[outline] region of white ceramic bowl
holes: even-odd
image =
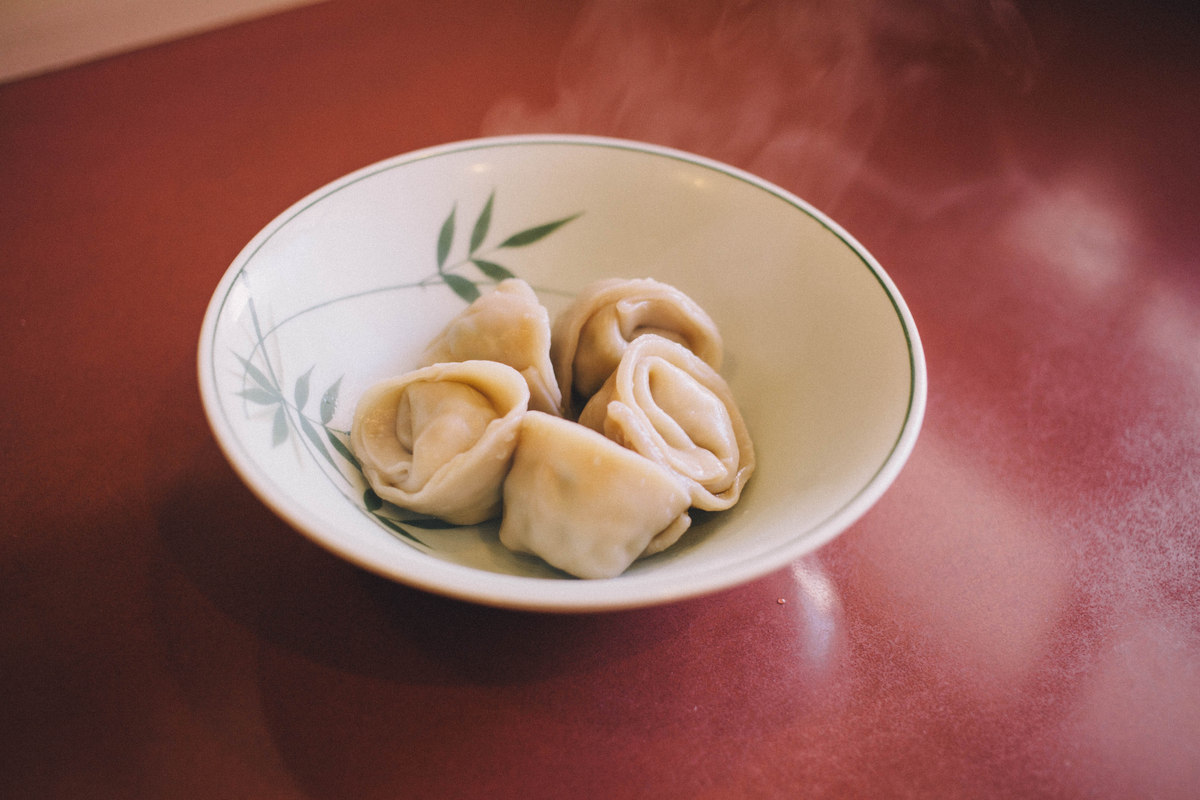
[[[235,469],[264,503],[301,532],[349,561],[403,583],[462,599],[512,608],[563,611],[615,609],[662,603],[719,590],[770,573],[830,540],[863,514],[893,481],[915,444],[926,403],[925,363],[916,328],[901,295],[876,261],[837,224],[789,192],[735,168],[682,152],[629,141],[577,136],[515,136],[460,142],[403,155],[361,169],[307,196],[280,215],[247,245],[220,281],[203,322],[198,358],[201,395],[215,436]],[[411,368],[419,351],[464,304],[472,289],[490,286],[495,263],[532,284],[552,316],[585,284],[602,277],[652,277],[675,285],[698,301],[720,325],[726,344],[725,373],[756,442],[758,466],[737,507],[702,519],[677,545],[609,580],[576,580],[500,545],[495,524],[439,529],[400,524],[403,512],[374,502],[345,445],[355,403],[367,385]]]

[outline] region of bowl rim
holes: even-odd
[[[460,140],[418,149],[374,162],[324,184],[279,213],[244,246],[223,273],[206,308],[201,328],[196,364],[202,404],[210,430],[235,473],[263,504],[306,538],[366,570],[414,588],[464,601],[519,610],[569,613],[620,610],[668,603],[719,592],[764,576],[827,544],[863,516],[892,485],[913,451],[924,420],[928,388],[925,358],[915,320],[894,282],[871,253],[833,219],[789,190],[743,169],[684,150],[630,139],[578,134],[520,134]],[[706,567],[682,580],[678,576],[626,575],[600,580],[564,580],[494,573],[429,556],[421,571],[416,573],[375,561],[329,536],[262,471],[224,420],[213,359],[215,335],[230,286],[258,250],[295,216],[327,196],[371,176],[421,161],[462,152],[517,146],[557,146],[562,145],[624,150],[680,161],[734,178],[787,202],[818,223],[851,249],[884,290],[905,334],[909,366],[909,396],[904,420],[889,452],[870,479],[864,483],[846,503],[797,538],[745,558]]]

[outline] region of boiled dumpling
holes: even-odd
[[[678,473],[686,480],[694,507],[711,511],[727,509],[738,501],[741,490],[755,468],[755,455],[749,433],[726,382],[709,364],[680,344],[657,335],[645,335],[631,342],[614,373],[590,400],[579,417],[580,423]]]
[[[433,365],[375,384],[364,393],[357,406],[351,430],[351,445],[369,484],[380,497],[396,505],[457,524],[474,524],[498,516],[501,509],[501,488],[514,451],[521,418],[528,408],[529,390],[526,381],[514,368],[496,362],[474,360]]]
[[[574,422],[531,410],[524,417],[512,468],[504,486],[504,513],[499,533],[501,542],[512,551],[535,554],[555,567],[582,578],[606,578],[618,576],[638,557],[655,553],[674,543],[690,525],[689,495],[682,481],[671,471]]]
[[[509,365],[522,374],[530,387],[530,408],[556,414],[561,414],[561,394],[550,362],[550,323],[548,314],[529,285],[521,279],[511,278],[502,281],[491,291],[482,295],[451,321],[427,347],[416,366],[422,367],[438,363],[471,360],[489,360]]]
[[[720,369],[723,350],[720,334],[713,320],[695,301],[673,286],[651,279],[617,279],[600,280],[585,287],[568,307],[556,317],[552,330],[551,356],[565,410],[576,410],[602,386],[616,367],[628,343],[644,333],[655,333],[683,344],[715,369]]]

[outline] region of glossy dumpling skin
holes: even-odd
[[[521,418],[528,408],[529,388],[521,374],[509,366],[488,360],[434,364],[376,384],[367,390],[358,402],[351,430],[351,446],[371,487],[381,498],[401,507],[456,524],[475,524],[501,514],[501,488],[515,449]]]
[[[630,344],[616,370],[583,409],[578,422],[672,470],[685,478],[694,507],[717,512],[735,505],[755,466],[754,448],[746,426],[727,383],[709,364],[677,342],[655,335],[645,335]]]
[[[675,542],[690,525],[688,492],[678,477],[669,470],[576,423],[532,410],[522,421],[519,444],[504,489],[504,513],[499,534],[502,543],[513,551],[535,554],[553,566],[582,578],[612,578],[622,573],[636,558],[658,552]]]
[[[551,358],[566,411],[577,410],[601,387],[616,367],[628,343],[643,334],[654,333],[683,344],[715,369],[720,369],[723,347],[719,330],[710,316],[692,299],[675,287],[650,278],[630,279],[613,278],[598,281],[584,287],[569,306],[557,316],[552,327]]]
[[[556,414],[561,414],[561,395],[550,360],[550,322],[548,313],[539,301],[531,287],[521,279],[511,278],[502,281],[492,290],[480,296],[450,322],[428,346],[418,361],[418,368],[438,363],[472,360],[489,360],[509,365],[522,374],[530,387],[530,408]]]

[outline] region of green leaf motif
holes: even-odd
[[[502,248],[510,248],[526,246],[540,240],[564,225],[580,216],[581,212],[571,216],[530,228],[512,235],[503,241],[498,247]]]
[[[243,368],[238,395],[247,403],[262,407],[253,414],[258,419],[272,418],[271,439],[273,448],[285,443],[293,431],[299,434],[295,451],[328,475],[326,464],[349,486],[359,486],[364,467],[351,449],[351,432],[330,427],[337,412],[343,375],[321,393],[317,412],[304,411],[317,388],[312,384],[316,364],[294,381],[290,401],[279,370],[267,350],[266,340],[273,335],[278,325],[263,334],[252,296],[247,303],[258,342],[247,357],[234,353]],[[506,266],[490,259],[499,249],[524,247],[539,241],[580,216],[581,212],[513,233],[497,245],[486,244],[490,237],[501,238],[493,229],[496,190],[492,190],[474,220],[466,243],[455,243],[459,232],[456,200],[441,224],[436,239],[436,271],[415,282],[383,287],[374,291],[389,291],[399,288],[424,288],[442,282],[468,305],[481,297],[481,286],[514,278],[515,274]],[[440,519],[422,515],[404,518],[369,486],[362,493],[363,509],[380,525],[413,544],[428,548],[414,532],[460,527]],[[284,322],[334,301],[327,301],[288,317]],[[461,254],[454,248],[466,245],[466,252]],[[465,269],[469,263],[478,273]],[[499,256],[508,262],[513,256]]]
[[[494,192],[493,190],[474,225],[470,239],[469,248],[469,254],[475,253],[482,244],[487,235],[490,225],[494,199]]]
[[[383,525],[407,539],[423,547],[427,547],[427,545],[394,520],[375,513],[374,518]]]
[[[310,367],[308,371],[297,380],[294,389],[294,398],[297,410],[303,409],[308,400],[310,379],[314,367]]]
[[[326,435],[335,450],[357,470],[361,471],[361,464],[353,454],[348,446],[343,442],[331,431],[326,428]]]
[[[323,443],[317,431],[310,421],[304,415],[299,415],[300,426],[306,436],[318,451],[330,465],[337,469],[337,466],[332,457]]]
[[[287,440],[288,434],[287,420],[283,405],[278,406],[274,415],[272,434],[272,446],[277,447]]]
[[[242,364],[247,374],[262,388],[270,392],[278,393],[278,389],[270,379],[258,368],[248,360],[240,355],[235,353],[235,355]]]
[[[471,303],[481,295],[480,291],[476,285],[471,281],[458,275],[451,273],[447,273],[442,276],[446,284],[467,303]]]
[[[501,281],[506,279],[515,277],[513,273],[505,267],[499,264],[481,259],[475,258],[470,260],[484,275],[497,281]]]
[[[363,497],[363,502],[366,509],[371,512],[375,512],[382,507],[383,501],[372,488],[368,487],[364,492]]]
[[[320,405],[320,420],[323,425],[328,425],[332,419],[334,413],[336,409],[336,405],[342,379],[341,377],[325,391],[322,397]]]
[[[251,402],[261,405],[272,405],[281,402],[282,398],[276,393],[257,387],[252,387],[237,393],[240,396]]]
[[[441,272],[445,265],[455,233],[455,227],[456,205],[443,223],[440,230],[437,242],[437,263],[438,271]]]

